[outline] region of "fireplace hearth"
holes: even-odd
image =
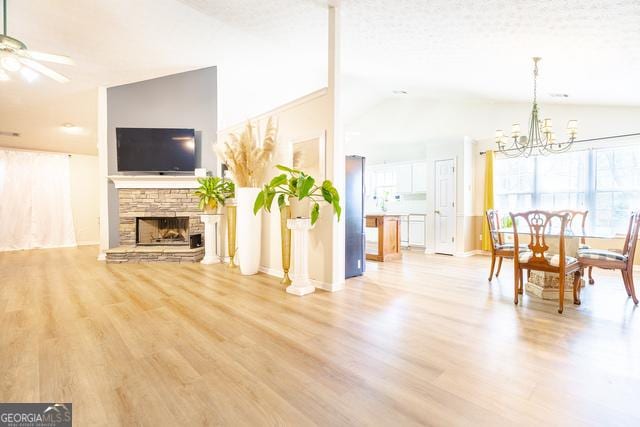
[[[189,246],[189,217],[136,217],[136,245],[141,246]]]

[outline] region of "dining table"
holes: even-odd
[[[621,240],[617,247],[610,249],[618,250],[622,248],[625,236],[610,228],[598,227],[585,227],[585,229],[574,230],[570,229],[565,230],[565,256],[577,257],[579,247],[584,244],[603,247],[604,242],[598,244],[598,240],[602,241]],[[555,273],[531,270],[525,284],[525,293],[547,300],[559,300],[559,276]],[[559,254],[559,239],[560,233],[558,228],[550,227],[545,233],[545,242],[549,247],[548,254]],[[518,226],[518,233],[519,245],[529,245],[532,235],[525,227]],[[503,235],[504,242],[513,242],[513,236],[515,232],[513,226],[499,228],[496,232]],[[566,276],[565,285],[565,299],[573,299],[573,279],[572,274]],[[582,288],[585,284],[583,277],[579,283]]]

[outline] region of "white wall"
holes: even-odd
[[[264,134],[264,128],[269,117],[274,116],[278,122],[278,142],[277,149],[265,178],[265,183],[280,172],[273,167],[277,164],[292,165],[292,157],[291,144],[296,141],[306,140],[324,133],[329,125],[330,104],[326,88],[301,98],[262,115],[251,118],[251,122],[258,125],[261,130],[259,134]],[[331,265],[332,249],[326,237],[331,231],[332,217],[332,211],[330,206],[326,205],[321,207],[320,218],[310,233],[310,251],[312,255],[309,267],[310,277],[323,285],[332,283],[332,269]],[[275,201],[271,213],[262,212],[261,261],[261,269],[271,274],[280,275],[282,271],[281,250],[280,214]],[[241,123],[222,130],[218,134],[218,141],[223,142],[228,141],[229,133],[240,133],[245,123]]]
[[[71,200],[75,232],[78,245],[90,244],[97,244],[99,240],[99,190],[98,157],[85,155],[72,155],[70,159],[70,168]]]

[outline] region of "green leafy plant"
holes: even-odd
[[[207,208],[216,209],[219,204],[224,206],[226,199],[234,197],[235,189],[234,182],[218,177],[197,178],[200,187],[193,193],[200,198],[199,205],[199,209],[204,210]]]
[[[331,181],[327,180],[323,181],[321,185],[316,185],[316,179],[299,170],[289,168],[282,165],[278,165],[275,167],[284,173],[275,177],[267,184],[263,188],[256,198],[254,205],[254,215],[262,208],[270,212],[274,198],[278,195],[278,203],[279,207],[285,206],[290,198],[294,198],[300,201],[307,198],[313,202],[311,210],[311,223],[315,224],[319,217],[320,209],[319,203],[323,201],[329,203],[332,207],[339,220],[341,215],[340,198],[338,191],[336,190]]]

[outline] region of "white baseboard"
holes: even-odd
[[[284,276],[284,271],[281,269],[270,268],[265,266],[259,266],[259,271],[263,273],[274,277],[283,278]]]
[[[328,292],[334,292],[342,290],[346,289],[345,288],[345,281],[340,282],[336,283],[327,283],[315,280],[312,280],[312,282],[317,289],[321,289]]]
[[[345,282],[343,281],[339,283],[327,283],[317,280],[311,279],[311,281],[316,288],[331,292],[342,290],[345,288]],[[260,266],[259,271],[265,274],[275,277],[280,278],[284,278],[284,270],[275,268],[271,268],[264,266]]]
[[[485,255],[489,253],[482,250],[471,250],[473,251],[461,252],[455,253],[454,256],[459,257],[468,257],[478,255]]]
[[[97,260],[100,261],[106,261],[106,253],[104,251],[100,251],[97,257]]]

